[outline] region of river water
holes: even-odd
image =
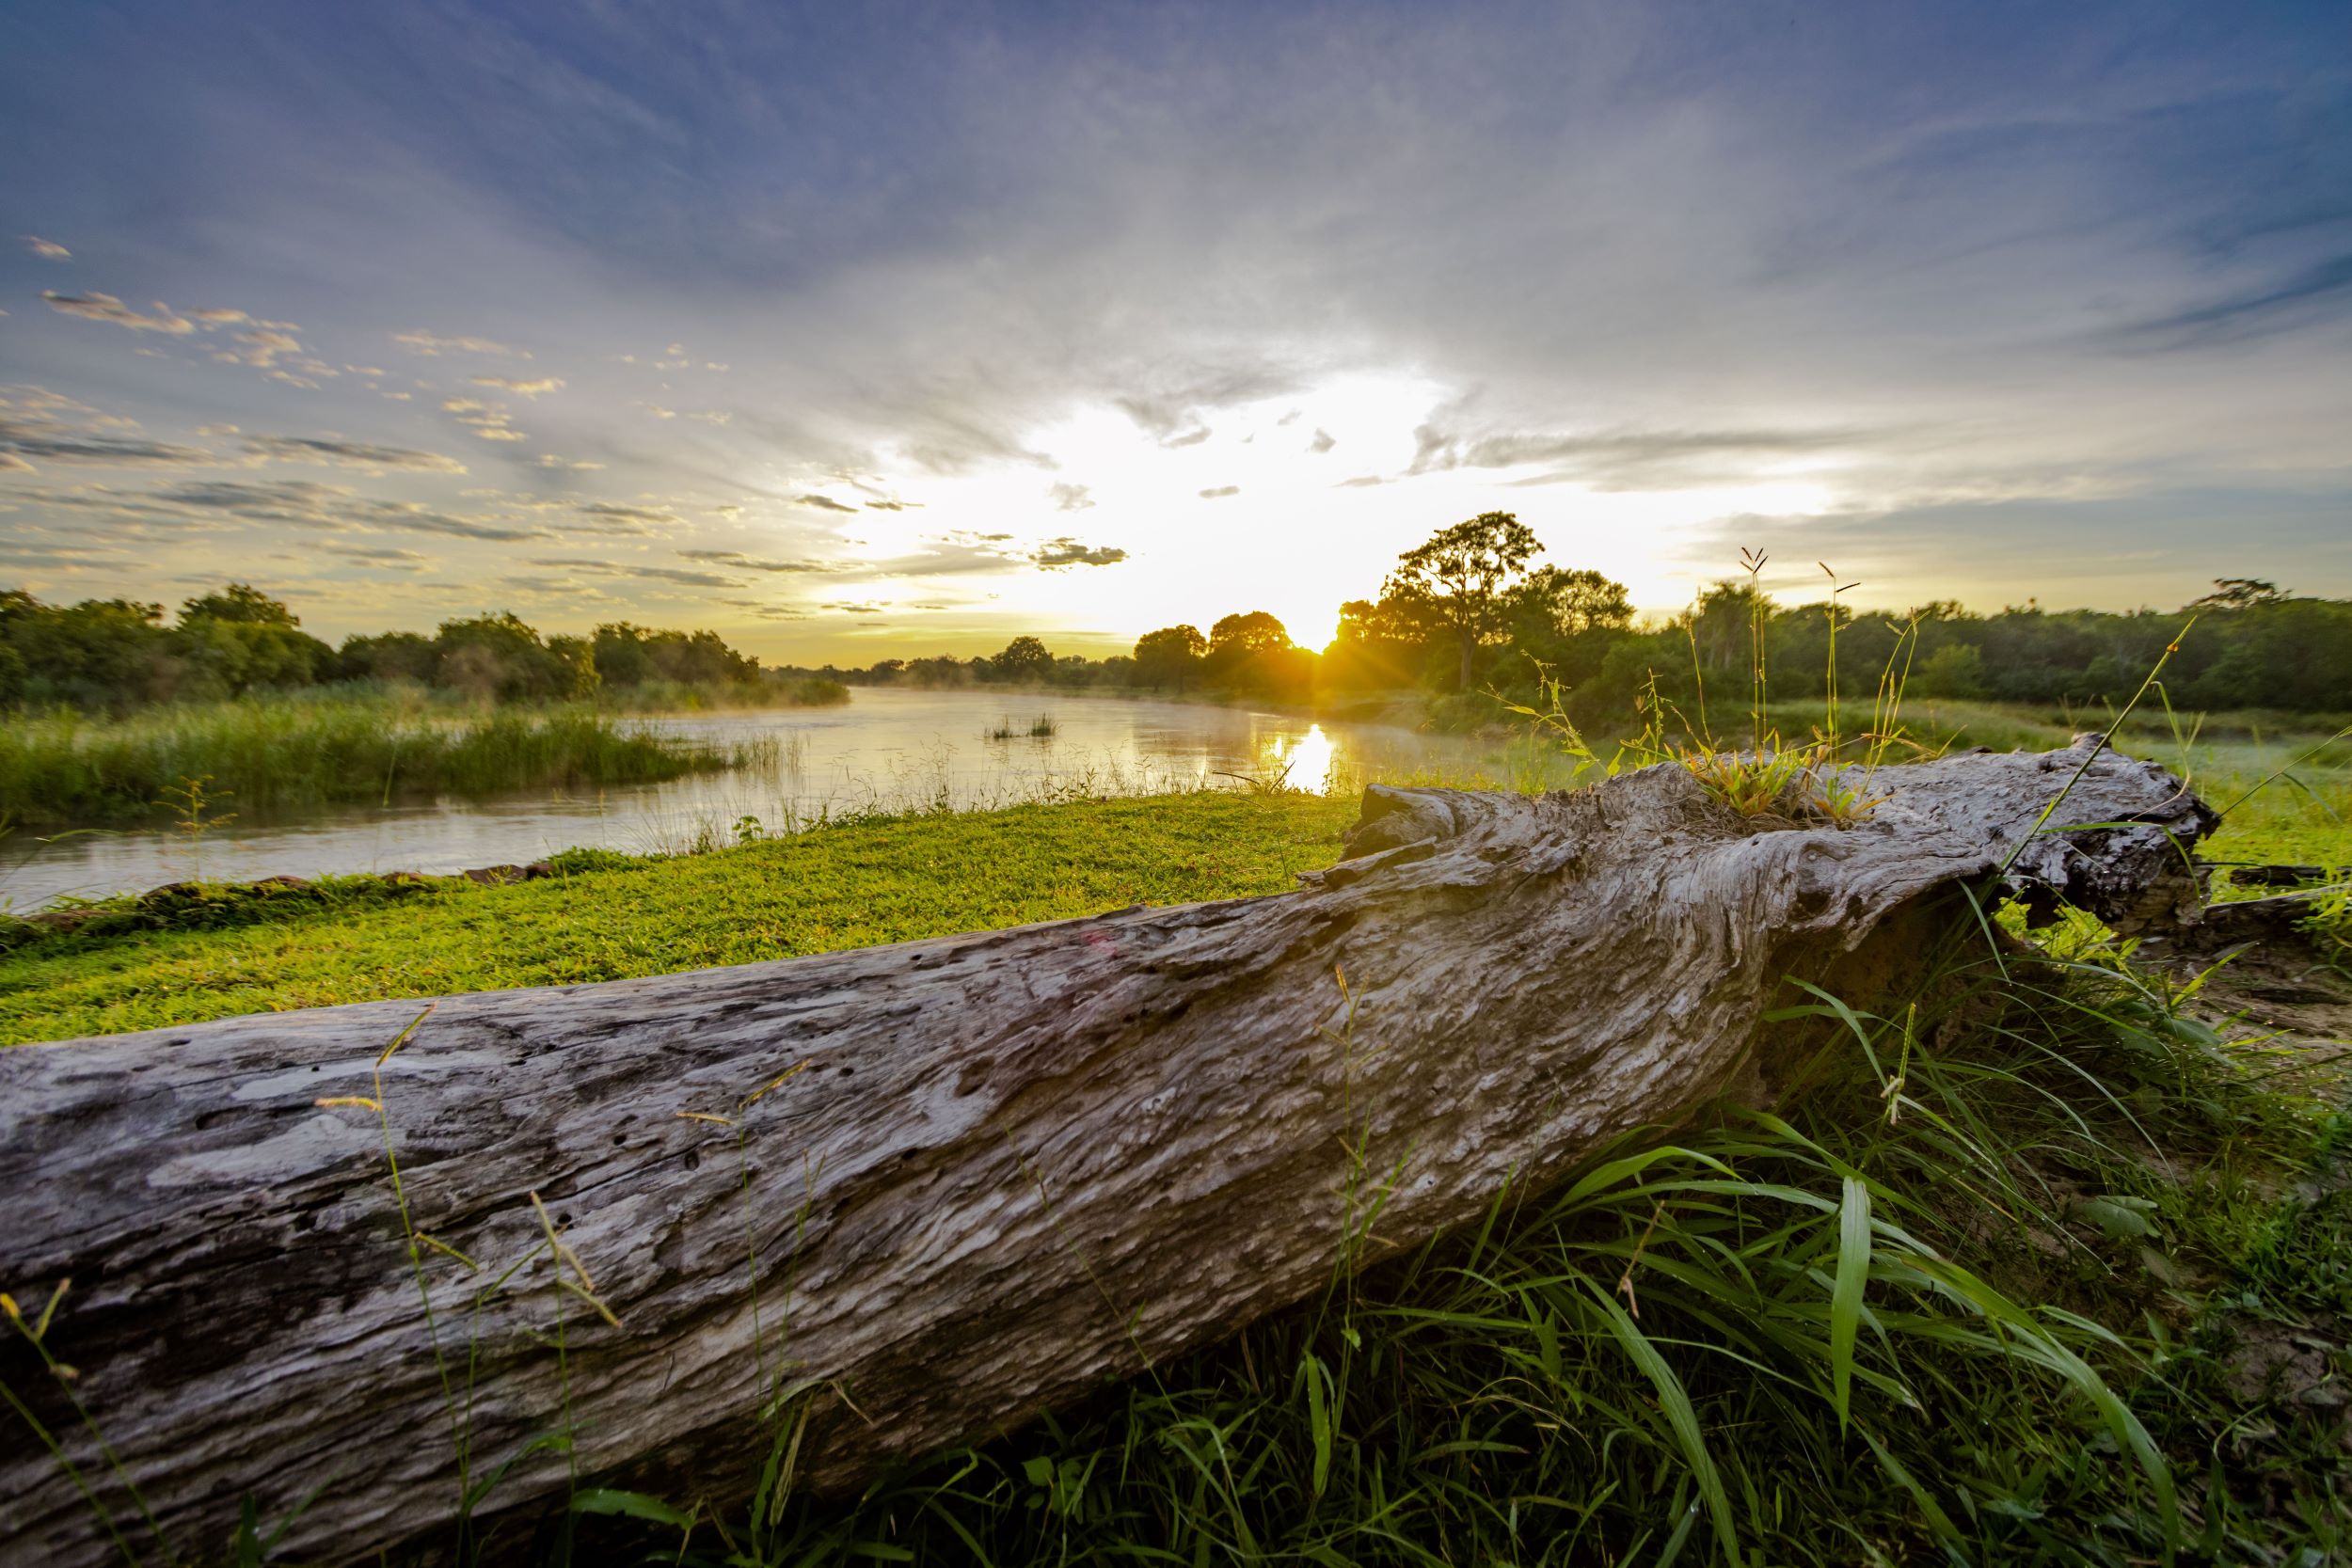
[[[788,832],[830,814],[981,807],[1093,795],[1130,795],[1282,777],[1302,789],[1353,791],[1371,776],[1458,775],[1478,767],[1478,749],[1469,742],[1385,725],[1317,721],[1248,709],[1136,699],[857,689],[847,707],[647,719],[652,728],[722,743],[773,738],[774,764],[624,787],[355,806],[274,820],[237,820],[192,844],[172,831],[116,831],[0,839],[0,901],[22,913],[61,896],[95,897],[185,879],[248,881],[262,877],[407,870],[433,873],[533,860],[574,846],[658,853],[735,842],[743,818],[755,818],[764,832]],[[1039,719],[1051,721],[1051,736],[1028,736]],[[1017,732],[1009,740],[987,736],[1001,726]]]

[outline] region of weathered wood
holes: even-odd
[[[761,1365],[798,1390],[774,1419],[805,1422],[801,1478],[843,1488],[890,1460],[992,1431],[1304,1297],[1335,1267],[1354,1138],[1374,1171],[1402,1171],[1378,1233],[1405,1245],[1478,1214],[1509,1174],[1537,1184],[1624,1130],[1681,1119],[1724,1091],[1770,1093],[1756,1022],[1786,976],[1915,958],[1917,912],[1941,891],[1995,877],[2130,921],[2195,905],[2187,852],[2211,815],[2158,768],[2096,757],[2053,823],[2113,825],[2026,838],[2089,752],[1957,757],[1880,774],[1885,802],[1855,828],[1742,820],[1672,765],[1554,797],[1373,788],[1343,862],[1290,895],[1170,908],[659,978],[446,998],[382,1070],[384,1101],[416,1225],[486,1270],[428,1251],[423,1265],[462,1402],[469,1333],[480,1348],[469,1403],[478,1474],[564,1420],[552,1332],[561,1310],[581,1470],[619,1468],[688,1496],[741,1497],[769,1448]],[[51,1343],[183,1547],[219,1540],[247,1492],[270,1513],[327,1481],[291,1541],[309,1554],[354,1554],[443,1525],[456,1499],[452,1428],[372,1113],[316,1101],[374,1094],[373,1062],[418,1007],[370,1003],[0,1052],[0,1282],[28,1300],[74,1276]],[[96,1563],[104,1540],[46,1456],[14,1432],[0,1453],[0,1531],[10,1563]],[[560,1290],[543,1251],[470,1316],[479,1281],[541,1245],[538,1192],[621,1326]],[[485,1506],[539,1504],[564,1484],[561,1458],[542,1451],[518,1461]],[[57,1404],[21,1343],[0,1364],[11,1386]]]

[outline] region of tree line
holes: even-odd
[[[647,695],[668,689],[756,702],[772,696],[780,676],[711,632],[651,629],[622,622],[599,626],[589,636],[545,635],[509,612],[446,621],[432,634],[404,631],[349,637],[337,648],[305,631],[290,607],[246,584],[231,583],[217,592],[188,598],[167,622],[163,605],[115,598],[51,606],[22,591],[0,591],[0,705],[115,710],[165,702],[218,700],[262,690],[287,690],[354,682],[403,681],[483,700],[523,702],[585,698],[605,691]]]
[[[1343,604],[1336,639],[1321,652],[1297,645],[1279,617],[1261,610],[1150,630],[1123,656],[1055,655],[1039,636],[1019,635],[993,657],[886,657],[864,668],[763,666],[713,633],[605,624],[586,637],[542,633],[508,612],[447,621],[432,634],[398,631],[350,637],[336,648],[305,632],[288,606],[243,583],[186,600],[167,625],[163,606],[113,598],[52,607],[21,591],[0,591],[0,705],[70,705],[97,709],[354,681],[406,681],[487,699],[531,701],[672,689],[771,701],[782,683],[821,681],[938,689],[975,686],[1142,690],[1307,705],[1415,691],[1430,698],[1438,719],[1470,722],[1496,713],[1495,700],[1532,701],[1547,677],[1563,683],[1570,714],[1585,723],[1627,714],[1648,688],[1694,715],[1714,693],[1743,708],[1759,632],[1774,699],[1820,699],[1834,673],[1841,691],[1869,693],[1891,658],[1901,665],[1912,696],[2094,706],[2126,701],[2193,615],[2197,623],[2166,669],[2167,692],[2176,706],[2325,712],[2352,709],[2352,601],[2297,595],[2263,579],[2224,578],[2194,604],[2168,610],[2046,610],[2031,600],[1987,616],[1945,600],[1898,611],[1857,610],[1847,587],[1825,578],[1815,596],[1784,603],[1764,590],[1759,569],[1712,585],[1680,614],[1637,623],[1627,589],[1598,572],[1537,562],[1544,546],[1513,514],[1489,512],[1445,528],[1401,556],[1375,596]]]
[[[1597,572],[1536,562],[1543,545],[1513,514],[1487,513],[1443,529],[1401,557],[1375,597],[1343,604],[1335,641],[1318,653],[1296,645],[1279,619],[1263,610],[1225,615],[1204,634],[1189,623],[1148,631],[1128,654],[1099,659],[1053,653],[1035,636],[1019,637],[993,657],[885,659],[863,669],[820,672],[854,683],[941,687],[994,684],[1121,688],[1311,704],[1413,689],[1466,721],[1495,712],[1494,698],[1529,702],[1547,677],[1564,684],[1571,715],[1585,722],[1627,714],[1648,687],[1694,714],[1713,691],[1744,710],[1758,630],[1775,700],[1824,697],[1833,664],[1840,691],[1870,693],[1892,658],[1907,675],[1910,695],[2091,707],[2126,701],[2193,616],[2196,624],[2166,668],[2167,691],[2176,705],[2314,712],[2352,710],[2352,601],[2297,595],[2260,578],[2224,578],[2195,603],[2169,610],[2046,610],[2034,600],[1986,615],[1945,600],[1898,611],[1859,610],[1846,598],[1853,590],[1825,577],[1817,596],[1783,603],[1762,589],[1759,572],[1712,584],[1682,613],[1637,625],[1627,588]]]

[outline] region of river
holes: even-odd
[[[0,902],[22,913],[63,896],[94,897],[190,879],[245,881],[280,873],[297,876],[405,870],[441,874],[486,864],[528,862],[571,847],[666,853],[736,841],[748,817],[771,834],[846,813],[983,807],[1095,795],[1133,795],[1280,778],[1307,790],[1357,790],[1367,777],[1461,773],[1478,764],[1473,744],[1387,725],[1324,721],[1244,708],[1125,698],[857,689],[847,707],[652,718],[644,721],[663,732],[721,742],[773,737],[774,765],[704,773],[655,784],[345,807],[275,819],[233,821],[192,843],[182,833],[150,828],[0,839]],[[1050,721],[1051,736],[1028,735],[1040,719]],[[988,732],[1007,726],[1014,736],[990,739]]]

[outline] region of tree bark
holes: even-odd
[[[1875,815],[1852,828],[1738,816],[1672,764],[1552,796],[1373,787],[1342,862],[1297,891],[655,978],[445,998],[378,1070],[418,1004],[361,1004],[0,1052],[0,1279],[32,1312],[59,1276],[74,1279],[47,1341],[183,1552],[220,1545],[247,1493],[271,1515],[325,1483],[288,1542],[306,1556],[348,1557],[448,1527],[457,1497],[454,1432],[373,1110],[319,1101],[379,1094],[413,1226],[432,1237],[421,1265],[480,1477],[575,1415],[580,1469],[721,1500],[745,1496],[778,1428],[799,1431],[797,1482],[844,1489],[892,1461],[993,1432],[1302,1298],[1332,1276],[1359,1173],[1395,1184],[1358,1263],[1478,1216],[1507,1178],[1539,1185],[1627,1130],[1681,1120],[1720,1096],[1770,1097],[1780,1049],[1757,1021],[1790,974],[1867,987],[1916,959],[1922,923],[1950,918],[1952,888],[1998,881],[2130,922],[2195,909],[2188,850],[2212,816],[2159,768],[2083,751],[1965,756],[1881,772]],[[96,1564],[112,1551],[87,1506],[20,1429],[0,1450],[0,1535],[14,1564]],[[0,1370],[89,1465],[56,1387],[17,1337]],[[560,1453],[519,1458],[483,1507],[545,1506],[566,1483]],[[584,1272],[550,1258],[534,1192]],[[2088,763],[2045,834],[2029,837],[2040,813]]]

